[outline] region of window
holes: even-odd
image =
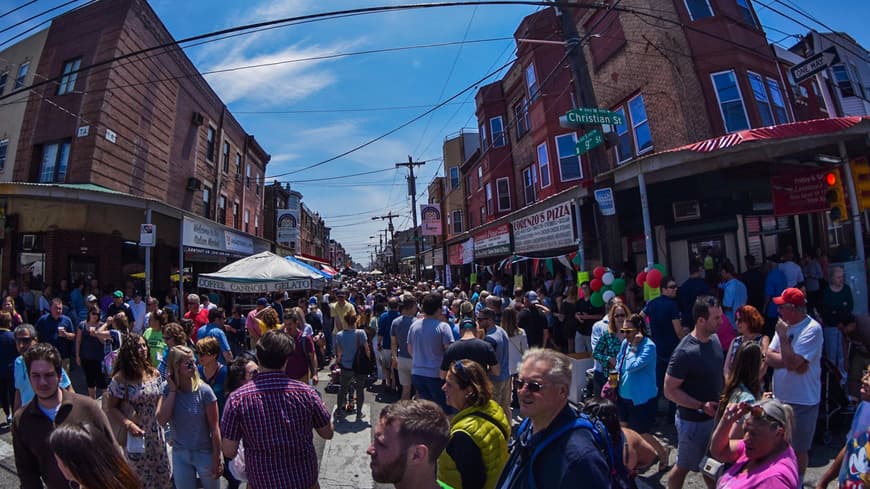
[[[258,215],[255,215],[254,228],[254,234],[257,235],[259,234],[259,229],[258,225],[259,217]]]
[[[226,213],[227,207],[226,196],[220,195],[219,199],[218,214],[218,221],[222,224],[226,224]]]
[[[453,210],[452,213],[452,228],[454,234],[463,233],[462,222],[462,210]]]
[[[525,201],[526,205],[533,204],[536,200],[536,193],[537,175],[533,166],[530,166],[523,170],[523,184]]]
[[[483,124],[480,125],[480,130],[479,135],[480,133],[481,152],[486,152],[487,148],[487,135],[486,126]]]
[[[485,206],[481,206],[479,210],[480,212],[480,221],[479,225],[481,225],[481,226],[486,223],[486,208]]]
[[[249,232],[249,227],[250,213],[248,209],[245,209],[244,214],[244,232]]]
[[[489,181],[485,186],[486,207],[486,211],[488,215],[493,215],[493,199],[491,183]]]
[[[631,159],[634,155],[631,137],[628,127],[629,121],[624,107],[621,107],[614,111],[625,118],[625,123],[613,126],[618,138],[618,142],[615,148],[618,163],[622,163]]]
[[[516,138],[519,139],[531,129],[527,98],[523,97],[514,107],[514,112],[516,128]]]
[[[242,165],[241,158],[241,154],[238,152],[236,152],[235,159],[235,170],[236,180],[240,179],[241,175],[241,169]]]
[[[241,218],[240,213],[240,206],[239,202],[234,202],[233,207],[233,227],[237,229],[241,228],[240,227],[240,222]]]
[[[530,103],[534,102],[538,96],[538,85],[535,72],[534,65],[529,63],[525,70],[525,76]]]
[[[815,77],[810,80],[812,90],[817,101],[820,111],[827,113],[828,111],[826,102],[822,94],[817,81]]]
[[[774,114],[778,123],[780,124],[789,122],[789,118],[780,86],[776,80],[768,78],[766,80],[770,94],[770,98],[772,105]]]
[[[547,188],[550,184],[550,180],[549,163],[548,152],[546,143],[542,143],[537,148],[538,163],[541,179],[540,177],[541,188]]]
[[[482,188],[483,182],[482,183],[483,177],[483,169],[481,164],[477,168],[477,183],[478,183],[477,187],[479,191]]]
[[[207,130],[207,138],[206,157],[207,161],[214,161],[215,144],[215,140],[216,130],[210,125]]]
[[[748,25],[756,29],[758,26],[749,3],[749,0],[736,0],[737,5],[742,17],[743,21]]]
[[[714,16],[708,0],[685,0],[686,7],[692,20]]]
[[[42,159],[39,182],[44,183],[64,182],[67,170],[70,148],[70,141],[47,144],[43,145]]]
[[[504,131],[503,120],[501,116],[498,116],[490,119],[490,126],[492,135],[493,143],[493,147],[497,147],[496,148],[505,146],[506,140]]]
[[[211,207],[211,189],[208,187],[203,187],[203,208],[204,206],[203,215],[206,218],[212,218]]]
[[[770,126],[775,124],[765,86],[760,75],[752,72],[747,72],[750,84],[759,112],[761,118],[762,126]]]
[[[719,104],[724,126],[727,133],[748,129],[749,125],[740,89],[737,83],[737,79],[734,70],[722,72],[711,75]]]
[[[471,189],[473,188],[472,182],[473,176],[469,174],[470,175],[466,175],[466,198],[469,198],[470,196]]]
[[[62,72],[62,77],[59,83],[57,93],[59,95],[63,95],[74,91],[76,81],[81,60],[81,58],[70,61],[68,61],[64,64]]]
[[[222,166],[222,170],[225,174],[229,172],[230,145],[230,143],[225,141],[223,145]]]
[[[256,195],[259,195],[260,193],[260,185],[261,187],[260,176],[258,175],[256,175],[254,185],[255,183],[255,191]]]
[[[628,105],[631,121],[633,134],[636,146],[636,152],[638,155],[650,150],[653,146],[650,129],[644,102],[642,94],[629,100]]]
[[[2,95],[3,94],[5,90],[5,86],[7,82],[8,74],[7,72],[2,72],[4,73],[0,73],[0,95]]]
[[[856,95],[856,93],[850,79],[848,71],[845,65],[839,64],[841,65],[836,65],[831,68],[833,72],[835,82],[840,92],[842,97],[852,97]]]
[[[249,163],[247,166],[246,164],[246,177],[245,184],[246,188],[250,188],[251,172],[251,167]]]
[[[580,158],[576,153],[576,149],[577,138],[575,132],[555,137],[556,147],[559,160],[560,177],[563,182],[582,178],[582,170],[580,164]]]
[[[20,65],[18,69],[14,85],[14,89],[18,89],[23,87],[25,83],[25,79],[29,66],[29,62],[25,62]]]
[[[0,171],[3,171],[5,168],[5,163],[7,155],[8,139],[4,140],[0,140]]]
[[[449,169],[450,181],[450,190],[457,190],[460,186],[460,182],[459,167],[454,166]]]
[[[509,179],[507,178],[500,178],[496,180],[496,189],[498,200],[498,211],[508,211],[511,209],[511,205]]]

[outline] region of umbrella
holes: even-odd
[[[379,270],[376,269],[372,271],[371,270],[370,275],[383,275],[383,272]]]
[[[327,280],[332,278],[334,274],[330,274],[324,270],[321,270],[303,261],[298,259],[293,256],[287,256],[286,259],[292,262],[300,265],[320,275]]]
[[[323,275],[268,251],[264,251],[229,264],[214,273],[199,274],[198,287],[238,293],[259,293],[275,291],[288,291],[305,290],[322,286],[323,280]]]

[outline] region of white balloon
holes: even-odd
[[[615,278],[613,273],[608,271],[602,276],[602,280],[603,284],[607,285],[611,285],[613,282]]]
[[[606,303],[613,299],[616,295],[614,291],[610,290],[606,291],[602,294],[602,297],[605,303]]]

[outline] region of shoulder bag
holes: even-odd
[[[356,352],[352,364],[352,369],[355,374],[360,375],[368,375],[372,370],[372,362],[362,341],[358,332],[355,331],[357,347]]]
[[[106,414],[116,441],[121,447],[125,447],[127,443],[127,438],[128,432],[123,422],[119,423],[115,420],[113,416],[109,415],[110,407],[108,400],[111,396],[108,391],[103,393],[102,404],[102,408]],[[124,396],[119,404],[118,408],[124,415],[126,419],[129,419],[138,425],[138,417],[133,407],[129,401],[129,384],[121,384],[124,390]]]

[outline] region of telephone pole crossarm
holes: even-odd
[[[415,167],[424,165],[425,161],[415,162],[409,154],[407,162],[398,163],[394,164],[397,168],[406,166],[409,170],[408,183],[408,192],[411,198],[411,212],[413,220],[414,234],[415,258],[415,266],[416,280],[420,280],[421,276],[420,257],[420,239],[418,225],[416,199],[416,178],[414,172]]]

